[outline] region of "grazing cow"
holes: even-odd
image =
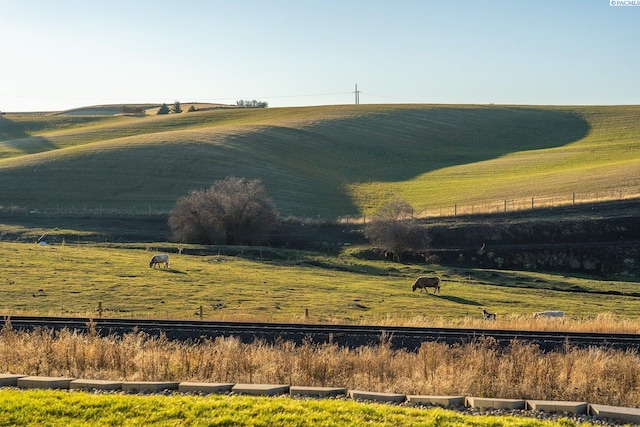
[[[417,289],[424,289],[426,293],[428,288],[434,288],[434,294],[440,292],[440,278],[437,276],[421,276],[417,278],[412,287],[413,292]]]
[[[534,318],[543,317],[547,318],[558,317],[564,317],[564,312],[562,311],[546,311],[544,312],[534,312]]]
[[[483,313],[483,319],[486,320],[496,320],[497,318],[497,314],[495,313],[491,313],[487,311],[484,309],[482,309]]]
[[[149,264],[150,268],[160,264],[164,264],[164,268],[168,268],[169,266],[169,256],[166,254],[161,254],[157,255],[154,255],[151,260]]]

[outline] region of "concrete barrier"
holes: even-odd
[[[237,384],[232,387],[232,392],[241,394],[256,395],[266,395],[270,396],[282,394],[289,394],[290,385],[266,384]]]
[[[76,378],[60,377],[29,376],[25,376],[17,379],[17,386],[21,388],[53,389],[70,389],[70,383]]]
[[[355,390],[349,390],[348,397],[358,400],[363,400],[380,402],[393,403],[400,403],[406,401],[406,394],[385,393],[371,392]]]
[[[26,377],[26,375],[4,374],[0,374],[0,387],[3,386],[17,386],[18,379],[21,378]]]
[[[77,379],[70,382],[70,389],[97,390],[122,390],[122,382],[120,381],[99,380],[83,379]]]
[[[205,394],[218,393],[226,393],[231,391],[234,385],[233,383],[217,383],[195,382],[181,382],[178,386],[178,391],[188,393],[201,393]]]
[[[629,408],[595,404],[589,404],[589,413],[599,418],[608,418],[631,423],[640,424],[640,408]]]
[[[136,393],[137,392],[159,392],[167,390],[178,390],[179,382],[158,382],[152,381],[130,382],[127,381],[122,383],[122,390],[126,392]]]
[[[290,396],[297,396],[314,397],[319,398],[332,396],[345,395],[347,394],[347,388],[320,387],[314,387],[294,386],[290,386]]]
[[[515,399],[486,398],[476,397],[466,397],[466,406],[483,410],[484,409],[525,409],[525,400]]]
[[[537,410],[547,412],[561,413],[565,412],[580,415],[587,413],[588,406],[587,402],[558,401],[540,400],[526,400],[527,408],[533,410]]]
[[[435,405],[445,407],[460,407],[465,405],[465,396],[439,396],[417,395],[407,395],[407,402],[412,404],[419,405]]]

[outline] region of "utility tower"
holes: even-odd
[[[359,105],[359,97],[360,91],[358,89],[357,84],[355,84],[355,105]]]

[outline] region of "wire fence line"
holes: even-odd
[[[416,218],[431,218],[502,213],[568,206],[591,203],[630,200],[640,198],[640,189],[615,189],[593,193],[581,193],[573,192],[569,194],[548,196],[527,196],[497,200],[485,201],[480,201],[476,203],[455,203],[449,206],[441,206],[417,210],[412,214]],[[12,216],[28,216],[33,215],[48,216],[83,215],[91,217],[146,216],[167,216],[173,209],[153,206],[142,207],[116,208],[99,206],[95,207],[28,207],[15,205],[5,206],[0,206],[0,214]],[[311,224],[336,222],[349,223],[366,223],[368,218],[364,215],[349,215],[331,218],[320,215],[311,216],[304,214],[300,215],[288,214],[284,220],[293,220]]]
[[[617,190],[618,189],[593,193],[580,193],[574,192],[564,195],[542,196],[527,196],[497,200],[455,204],[449,206],[429,208],[413,212],[413,218],[428,218],[451,217],[469,215],[494,214],[541,209],[572,206],[583,204],[640,199],[640,189],[635,190],[631,189]],[[362,216],[344,216],[339,219],[343,222],[367,222],[367,218]]]
[[[563,207],[591,203],[630,200],[640,198],[640,189],[636,191],[626,190],[613,190],[604,192],[592,193],[578,193],[574,192],[565,195],[539,196],[523,197],[481,202],[469,204],[455,204],[452,207],[421,211],[415,216],[422,217],[438,217],[481,214],[501,213],[558,207]]]

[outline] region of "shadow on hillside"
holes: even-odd
[[[563,146],[585,137],[590,131],[589,123],[577,113],[558,109],[492,106],[436,107],[423,105],[345,107],[345,118],[336,119],[319,117],[305,122],[250,124],[233,128],[207,128],[198,135],[187,133],[158,133],[158,141],[128,145],[114,144],[94,151],[90,146],[79,148],[72,162],[63,156],[40,162],[36,176],[31,168],[0,169],[0,186],[3,190],[2,204],[31,205],[42,203],[55,207],[62,201],[68,205],[96,207],[115,203],[120,206],[160,206],[169,210],[178,199],[194,189],[207,188],[214,181],[231,175],[261,179],[282,215],[333,218],[344,215],[360,215],[349,191],[349,184],[368,182],[402,182],[439,169],[494,159],[511,153]],[[42,151],[42,139],[27,147],[18,141],[16,149]],[[6,119],[0,119],[0,129],[9,125]]]
[[[545,108],[479,106],[466,108],[415,106],[388,106],[384,108],[372,108],[362,115],[343,119],[320,120],[306,127],[269,126],[234,135],[225,141],[223,158],[242,156],[254,157],[256,165],[264,165],[260,171],[251,171],[264,180],[277,202],[282,199],[291,205],[290,194],[295,194],[303,206],[315,196],[318,209],[340,206],[344,211],[334,214],[359,214],[348,188],[349,184],[367,182],[403,182],[435,170],[496,159],[511,153],[559,147],[582,139],[590,132],[590,125],[582,116],[574,112]],[[283,185],[281,176],[295,177]],[[255,151],[255,155],[248,151],[249,146]]]
[[[32,137],[18,124],[5,117],[7,116],[0,116],[0,158],[6,157],[5,152],[17,152],[24,154],[32,154],[57,148],[54,144],[45,138],[41,137]]]
[[[390,110],[365,117],[350,120],[348,124],[354,130],[343,129],[353,145],[359,145],[361,149],[355,153],[368,161],[361,167],[354,161],[346,162],[345,175],[352,180],[404,181],[438,169],[495,159],[510,153],[559,147],[582,139],[590,132],[590,125],[582,116],[573,112],[547,109],[507,107],[471,107],[467,108],[423,108]],[[340,123],[335,123],[335,127],[341,127]],[[371,130],[367,136],[366,128]],[[374,132],[380,135],[370,135]]]

